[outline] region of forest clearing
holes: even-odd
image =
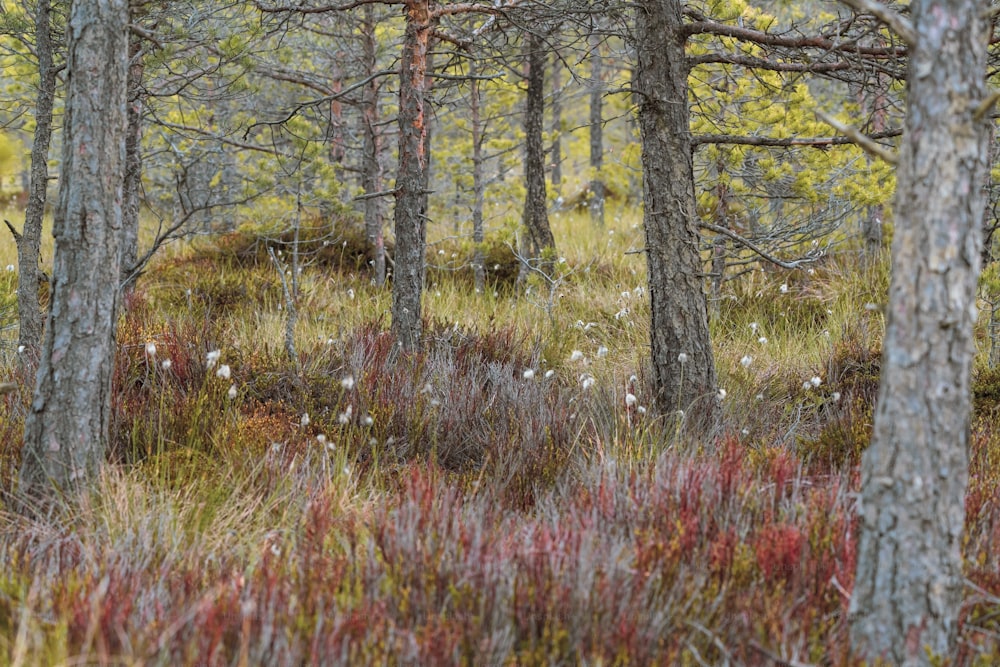
[[[0,212],[7,225],[0,235],[0,665],[990,665],[1000,663],[1000,301],[995,70],[995,8],[970,0],[724,3],[370,0],[324,4],[38,0],[0,3]]]

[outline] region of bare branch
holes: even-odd
[[[736,54],[707,53],[701,55],[688,57],[687,61],[691,66],[709,63],[732,64],[759,69],[782,72],[828,72],[845,70],[857,68],[855,64],[845,61],[826,63],[809,63],[779,62],[768,59]]]
[[[977,108],[973,116],[974,121],[977,122],[981,121],[991,110],[996,103],[1000,100],[1000,91],[993,91]]]
[[[852,140],[857,145],[867,152],[881,159],[890,164],[895,165],[899,162],[897,154],[875,142],[869,137],[855,128],[844,124],[824,112],[820,110],[816,110],[816,114],[819,119],[829,125],[834,129]]]
[[[272,6],[266,5],[258,1],[254,3],[257,9],[264,13],[284,13],[315,14],[344,11],[357,8],[369,4],[405,4],[401,0],[397,2],[391,2],[388,0],[358,0],[338,5],[329,5],[314,7],[306,7],[298,6],[290,7]]]
[[[908,44],[912,46],[916,43],[916,34],[911,22],[906,18],[891,8],[874,0],[839,0],[844,4],[859,12],[871,14],[884,23]]]
[[[907,49],[901,46],[863,46],[851,41],[841,41],[822,36],[789,36],[773,34],[759,30],[731,25],[702,17],[686,25],[683,30],[686,35],[703,34],[711,34],[729,37],[745,42],[766,46],[793,48],[814,48],[829,52],[846,53],[883,58],[894,58],[906,55]]]
[[[779,138],[742,135],[723,135],[696,135],[691,138],[692,147],[707,144],[743,145],[769,147],[793,147],[797,146],[814,147],[822,149],[830,146],[857,143],[852,137],[846,136],[820,137],[806,138],[800,137]],[[891,129],[868,136],[871,140],[897,137],[902,135],[902,129]]]
[[[731,230],[721,226],[705,222],[698,221],[698,225],[702,228],[720,234],[724,235],[741,244],[761,257],[769,262],[786,269],[794,269],[799,268],[803,265],[816,261],[822,257],[822,253],[811,254],[799,259],[790,261],[782,260],[767,252],[751,241]]]

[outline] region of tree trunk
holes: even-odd
[[[31,156],[30,191],[25,216],[25,222],[21,237],[17,242],[19,274],[18,290],[19,346],[23,346],[27,357],[33,360],[37,359],[42,340],[43,317],[39,301],[39,258],[44,214],[47,198],[48,176],[48,156],[52,131],[53,105],[56,83],[56,76],[51,29],[51,8],[49,0],[38,0],[35,19],[35,34],[39,71],[39,86],[36,101],[35,128]]]
[[[687,69],[680,0],[643,0],[638,6],[636,22],[636,57],[635,82],[642,147],[644,220],[652,319],[651,338],[653,377],[657,408],[663,412],[683,410],[689,423],[699,429],[713,426],[718,416],[717,381],[708,326],[698,234],[695,224],[695,199],[689,121]]]
[[[524,237],[521,243],[522,265],[520,274],[523,279],[531,267],[547,271],[552,261],[543,259],[543,252],[555,246],[547,215],[546,187],[545,178],[543,133],[544,113],[544,72],[546,51],[543,38],[529,31],[526,43],[527,75],[528,84],[524,119],[526,150],[525,161],[525,180],[527,190],[523,214]]]
[[[710,290],[709,311],[712,318],[718,318],[721,311],[720,307],[722,296],[721,291],[725,276],[727,255],[729,248],[728,237],[717,233],[712,241],[711,286]],[[716,163],[716,199],[715,224],[726,229],[730,228],[729,211],[729,192],[724,177],[725,166],[721,157]]]
[[[603,150],[603,118],[602,114],[603,90],[603,60],[600,52],[601,36],[593,32],[590,38],[590,63],[591,67],[590,84],[590,162],[591,178],[589,186],[589,211],[592,222],[603,228],[605,221],[605,187],[602,174]]]
[[[982,3],[976,0],[917,0],[910,5],[917,42],[910,45],[908,111],[898,173],[895,232],[892,246],[893,274],[890,288],[880,387],[871,445],[863,457],[857,575],[851,603],[851,642],[859,657],[906,665],[930,665],[929,652],[944,658],[953,655],[963,586],[961,549],[968,470],[970,418],[970,376],[975,351],[973,333],[986,171],[987,126],[973,116],[985,95],[986,34]]]
[[[864,246],[864,261],[869,264],[877,260],[884,246],[883,220],[884,214],[884,207],[880,205],[868,206],[866,214],[862,221],[862,234]],[[875,75],[876,89],[868,94],[863,90],[860,95],[861,108],[871,108],[870,114],[869,131],[875,134],[886,129],[886,90],[890,84],[884,74],[878,73]],[[884,39],[878,38],[877,45],[884,45]],[[872,157],[866,155],[866,160],[870,162]]]
[[[51,498],[53,493],[68,493],[92,481],[104,459],[110,415],[116,305],[119,289],[128,49],[128,0],[78,0],[72,3],[68,27],[67,89],[59,199],[53,230],[55,240],[52,297],[32,405],[26,419],[19,492],[30,502]]]
[[[551,115],[551,131],[553,136],[550,151],[551,172],[550,177],[551,184],[556,195],[561,197],[562,174],[562,162],[563,158],[561,141],[562,127],[562,85],[561,81],[562,63],[558,52],[554,52],[551,78],[552,82]]]
[[[429,40],[433,28],[429,0],[411,0],[405,4],[406,24],[401,62],[398,121],[399,129],[398,166],[396,182],[394,222],[396,245],[393,279],[392,329],[402,349],[415,352],[420,346],[421,326],[421,300],[425,270],[426,224],[426,189],[428,164],[426,96],[428,92],[427,64]]]
[[[366,195],[373,195],[381,190],[382,172],[380,157],[381,147],[381,137],[378,128],[378,102],[380,85],[376,77],[362,89],[362,111],[361,116],[363,145],[362,170],[362,187]],[[364,200],[364,219],[367,240],[373,251],[373,278],[376,285],[380,287],[384,285],[386,274],[386,266],[384,242],[382,201],[379,197],[373,196]],[[375,73],[377,65],[374,7],[370,4],[366,4],[363,11],[362,36],[362,46],[365,71],[370,75]]]
[[[144,67],[141,38],[135,35],[130,35],[129,51],[127,125],[125,140],[125,164],[122,211],[121,286],[123,293],[130,291],[138,277],[139,266],[137,268],[138,248],[139,216],[141,201],[142,160],[141,147],[143,107],[145,103],[142,82]]]
[[[484,160],[482,148],[484,136],[480,112],[481,100],[479,81],[477,77],[479,73],[478,64],[474,57],[470,61],[471,89],[471,101],[470,105],[473,155],[472,156],[474,201],[472,214],[474,249],[473,269],[474,275],[474,287],[477,293],[482,293],[485,288],[485,261],[483,244],[485,240],[483,212],[485,200],[485,182],[483,176],[483,164]]]

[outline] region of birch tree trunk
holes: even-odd
[[[644,0],[638,3],[636,14],[636,60],[634,85],[642,145],[644,218],[649,287],[652,314],[651,343],[653,377],[657,408],[662,412],[684,411],[686,422],[700,429],[713,426],[718,416],[717,381],[709,332],[696,218],[688,100],[688,72],[680,0]]]
[[[988,113],[976,113],[985,96],[986,26],[982,17],[987,4],[976,0],[915,0],[910,5],[915,36],[909,50],[908,110],[898,172],[895,231],[892,245],[893,273],[890,289],[878,403],[871,444],[862,459],[862,488],[857,574],[851,604],[851,642],[859,657],[904,665],[931,665],[931,654],[946,658],[954,653],[963,584],[961,550],[968,471],[970,420],[970,377],[975,349],[973,335],[986,169]]]
[[[116,304],[119,291],[128,47],[128,0],[76,0],[71,5],[68,25],[67,93],[59,197],[53,231],[55,240],[52,297],[32,405],[26,419],[19,492],[30,504],[81,488],[93,479],[104,459],[109,427]]]

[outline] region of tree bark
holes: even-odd
[[[636,59],[634,87],[636,92],[642,149],[644,214],[649,287],[652,314],[651,343],[653,378],[657,408],[662,412],[684,410],[688,424],[700,429],[714,426],[718,416],[717,381],[709,332],[697,227],[689,121],[687,67],[680,0],[642,0],[636,12]]]
[[[48,177],[48,157],[52,132],[53,106],[56,83],[56,72],[52,40],[51,7],[49,0],[38,0],[35,19],[35,34],[39,71],[39,86],[36,100],[35,129],[31,153],[30,190],[22,234],[17,243],[19,275],[18,289],[19,345],[24,347],[26,358],[37,359],[42,340],[43,326],[43,316],[39,301],[39,259],[44,213],[47,199]]]
[[[396,245],[393,281],[392,329],[402,349],[415,352],[420,346],[421,328],[421,301],[425,268],[427,181],[428,158],[427,151],[427,119],[426,99],[430,80],[427,76],[428,49],[433,23],[429,0],[411,0],[405,4],[406,24],[401,62],[398,120],[399,130],[398,165],[396,181],[394,222]]]
[[[893,274],[890,289],[880,387],[871,445],[863,456],[857,575],[851,603],[851,643],[859,657],[905,665],[931,665],[930,653],[945,658],[953,654],[963,587],[961,549],[968,470],[970,419],[970,378],[975,349],[973,334],[986,170],[987,126],[975,113],[985,95],[986,35],[983,3],[976,0],[917,0],[910,5],[917,42],[910,45],[908,111],[898,173],[895,232],[892,246]]]
[[[362,105],[361,114],[363,151],[362,162],[362,187],[365,193],[370,195],[381,191],[382,171],[380,158],[381,148],[381,137],[378,128],[378,103],[380,83],[374,79],[362,89]],[[386,266],[383,227],[382,201],[380,197],[370,197],[364,200],[364,221],[367,240],[373,251],[373,278],[376,285],[380,287],[384,285],[386,276]],[[362,28],[362,48],[365,71],[370,75],[376,72],[377,62],[374,9],[370,3],[364,6]]]
[[[552,86],[551,111],[551,123],[552,141],[550,151],[550,162],[551,166],[550,181],[556,195],[561,197],[562,175],[562,160],[563,160],[561,139],[562,129],[562,63],[558,52],[554,52],[551,78]]]
[[[142,172],[142,159],[141,148],[143,107],[145,103],[142,80],[144,69],[141,38],[135,35],[129,35],[129,48],[127,126],[125,137],[125,163],[122,214],[121,269],[121,288],[124,293],[130,291],[138,277],[139,267],[136,266],[138,254],[139,213],[141,204]]]
[[[527,92],[524,123],[526,148],[525,153],[525,180],[527,189],[523,213],[524,236],[521,243],[522,264],[521,278],[526,276],[530,267],[547,271],[552,261],[543,259],[545,250],[556,247],[547,216],[543,134],[544,112],[544,72],[546,53],[544,41],[540,35],[528,32],[526,42],[527,74]]]
[[[589,119],[590,147],[590,162],[591,178],[589,186],[589,211],[592,222],[603,228],[605,221],[605,186],[602,175],[603,157],[603,113],[602,109],[603,95],[603,59],[600,51],[601,43],[601,36],[594,32],[590,38],[590,115]]]
[[[484,158],[482,148],[484,137],[481,116],[481,97],[478,77],[479,71],[478,64],[473,57],[470,61],[471,89],[470,113],[471,113],[473,183],[474,199],[472,214],[474,250],[473,268],[474,278],[474,287],[477,293],[482,293],[485,288],[485,261],[483,245],[485,240],[484,229],[485,183],[483,175]]]
[[[67,91],[59,198],[53,232],[55,240],[52,297],[32,405],[26,419],[19,492],[29,504],[79,489],[92,480],[104,460],[110,415],[116,305],[119,292],[128,48],[128,0],[77,0],[71,4],[68,28]]]

